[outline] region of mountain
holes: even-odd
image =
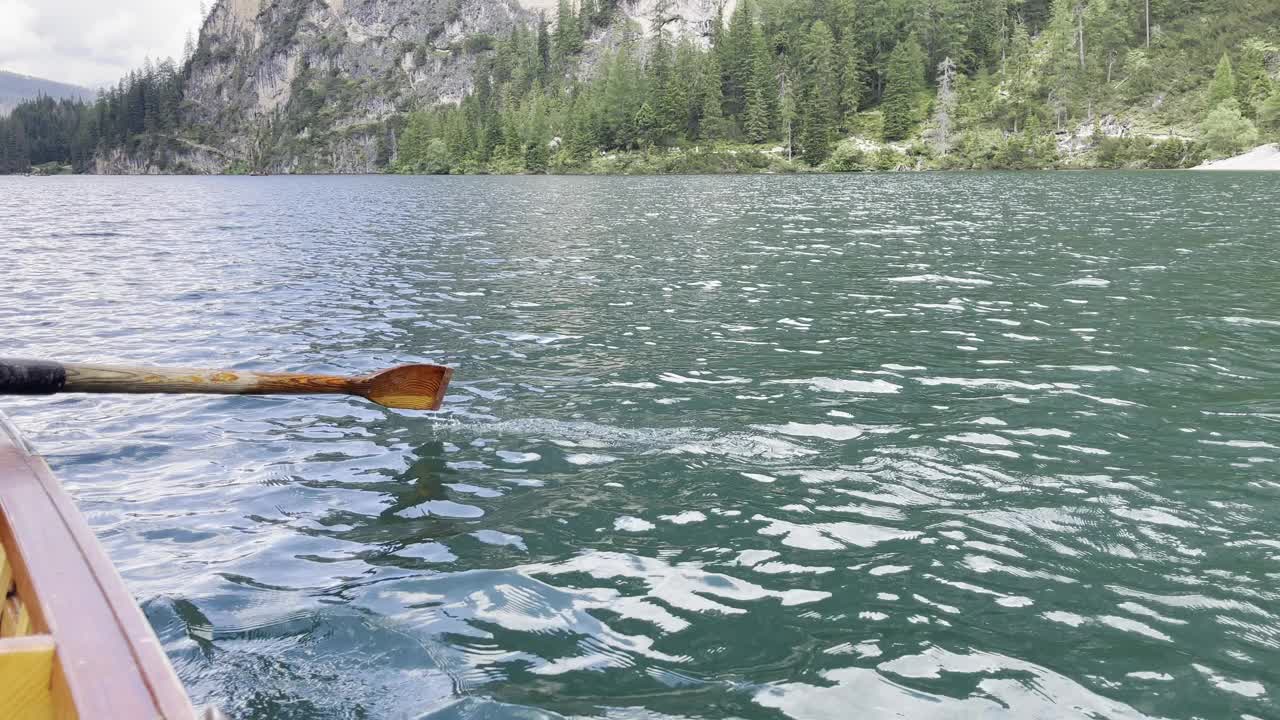
[[[68,99],[91,100],[96,95],[93,91],[82,87],[0,70],[0,115],[7,114],[22,101],[36,98],[43,95],[57,99]]]
[[[553,0],[216,0],[187,58],[134,71],[93,107],[26,104],[0,125],[0,173],[57,161],[99,173],[268,173],[779,172],[808,170],[1185,167],[1280,137],[1280,2],[1273,0]]]
[[[409,112],[438,104],[458,104],[472,91],[476,65],[485,63],[495,45],[518,29],[534,29],[542,12],[554,19],[560,8],[554,0],[376,0],[218,0],[203,25],[183,83],[182,121],[191,131],[176,141],[158,142],[146,157],[122,150],[105,156],[98,171],[127,172],[182,165],[199,173],[246,169],[274,172],[372,172],[384,169],[396,154],[397,139]],[[589,73],[593,57],[621,40],[623,26],[633,22],[640,33],[658,9],[672,20],[668,29],[692,35],[704,33],[717,9],[713,0],[636,0],[618,8],[618,32],[602,31],[594,38],[595,53],[585,53],[577,69]]]

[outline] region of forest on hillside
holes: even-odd
[[[668,36],[661,4],[648,43],[623,43],[585,77],[573,70],[585,39],[611,18],[587,0],[576,6],[562,0],[554,27],[519,29],[497,43],[490,59],[476,71],[475,91],[462,104],[413,113],[400,140],[398,168],[412,172],[521,172],[600,170],[714,171],[728,169],[815,167],[830,170],[913,168],[1044,168],[1063,164],[1058,138],[1084,134],[1088,166],[1178,167],[1232,153],[1280,130],[1280,49],[1276,39],[1251,34],[1275,26],[1255,23],[1260,18],[1278,19],[1280,8],[1243,0],[1026,0],[745,0],[711,26],[709,49]],[[1119,115],[1128,123],[1120,133],[1094,126]],[[769,148],[762,154],[742,145]]]
[[[127,146],[145,136],[182,131],[180,117],[184,74],[171,59],[158,64],[146,63],[142,69],[131,73],[120,81],[116,87],[101,93],[94,102],[43,97],[20,104],[6,117],[0,117],[0,173],[21,173],[41,165],[67,165],[77,172],[89,172],[96,153]]]
[[[473,37],[467,46],[477,57],[471,92],[460,104],[407,110],[385,120],[396,150],[386,154],[387,170],[418,173],[537,172],[690,172],[955,168],[1182,167],[1280,136],[1280,4],[1270,0],[741,0],[729,17],[717,17],[703,40],[674,36],[670,6],[659,3],[644,37],[612,0],[561,0],[557,14],[501,38]],[[0,123],[0,172],[20,172],[40,163],[67,163],[84,172],[94,156],[112,149],[137,150],[150,140],[194,135],[183,119],[183,84],[190,71],[190,57],[180,66],[168,61],[135,72],[91,104],[43,99],[21,106]],[[299,83],[283,118],[291,127],[310,128],[326,121],[326,96],[303,82]]]

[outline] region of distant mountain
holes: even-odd
[[[64,98],[90,100],[97,96],[94,91],[82,87],[0,70],[0,115],[6,114],[22,101],[43,95],[59,99]]]

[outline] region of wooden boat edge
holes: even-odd
[[[51,635],[56,647],[51,690],[60,708],[56,717],[189,720],[197,716],[156,636],[82,514],[42,458],[33,453],[16,429],[0,414],[0,532],[0,540],[15,558],[14,573],[20,596],[29,601],[33,630]]]

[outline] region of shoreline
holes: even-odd
[[[912,175],[940,174],[945,175],[986,174],[1087,173],[1182,173],[1194,171],[1235,172],[1265,172],[1280,171],[1280,167],[1254,168],[1207,167],[1197,166],[1190,168],[1059,168],[1013,169],[1004,168],[976,169],[871,170],[846,172],[817,170],[792,172],[650,173],[457,173],[339,172],[262,173],[258,174],[230,173],[66,173],[55,174],[15,173],[0,174],[0,178],[7,177],[51,178],[60,177],[132,177],[175,178],[218,177],[222,178],[357,177],[419,177],[458,178],[507,177],[587,177],[610,178],[675,177],[774,177],[829,176]]]
[[[95,172],[73,173],[68,166],[60,167],[58,172],[46,172],[8,173],[1,176],[51,177],[77,175],[112,177],[349,177],[376,176],[435,177],[524,177],[550,176],[571,177],[661,177],[684,176],[692,177],[833,175],[956,173],[1100,172],[1155,172],[1178,171],[1280,172],[1280,143],[1268,143],[1231,157],[1208,161],[1190,167],[1168,168],[1143,166],[1115,167],[1064,164],[1055,166],[1012,168],[930,167],[862,168],[846,170],[837,170],[799,165],[791,161],[759,168],[745,164],[746,168],[716,171],[665,171],[650,164],[627,165],[617,171],[574,170],[539,172],[464,172],[436,173],[406,172],[395,167],[359,172],[219,172],[176,172],[170,171],[103,173]]]
[[[1257,172],[1280,171],[1280,143],[1273,143],[1258,146],[1248,151],[1228,158],[1205,162],[1190,169],[1201,171],[1248,171]]]
[[[982,173],[1021,174],[1044,173],[1181,173],[1194,171],[1241,172],[1259,172],[1280,171],[1280,167],[1221,167],[1233,157],[1188,168],[1145,168],[1072,167],[1015,169],[1009,168],[976,169],[972,168],[929,168],[917,170],[872,170],[850,171],[808,170],[785,172],[693,172],[687,173],[667,172],[607,173],[573,172],[529,173],[452,173],[364,172],[232,173],[190,173],[168,172],[142,173],[58,173],[54,174],[22,173],[0,174],[0,177],[23,177],[44,178],[67,177],[223,177],[261,178],[276,177],[427,177],[452,178],[506,177],[725,177],[861,176],[870,175],[918,175],[933,174],[958,175]]]

